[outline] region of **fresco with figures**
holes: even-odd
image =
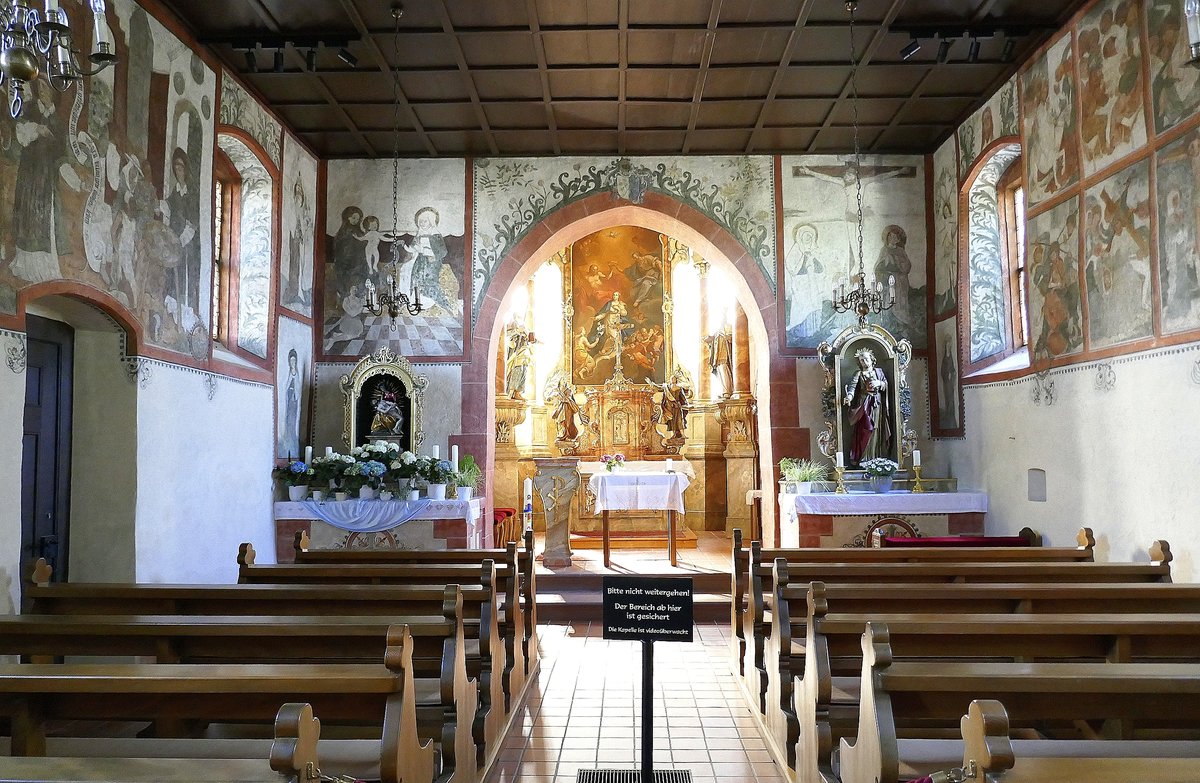
[[[1144,104],[1144,90],[1142,74],[1140,4],[1132,0],[1106,0],[1095,5],[1087,12],[1078,25],[1079,74],[1082,109],[1081,137],[1084,176],[1091,175],[1145,145],[1147,138]]]
[[[500,262],[524,235],[555,209],[590,196],[608,192],[615,202],[640,203],[647,192],[661,193],[701,212],[731,234],[748,251],[771,286],[775,286],[775,238],[773,162],[770,156],[682,156],[625,158],[571,157],[475,160],[473,173],[474,309],[477,313],[488,285]]]
[[[959,181],[965,180],[980,154],[999,138],[1018,135],[1019,131],[1016,84],[1015,79],[1007,82],[981,107],[975,112],[957,129],[956,136],[959,151],[958,170]]]
[[[1000,146],[980,169],[967,194],[966,205],[969,217],[966,291],[964,296],[970,307],[970,332],[968,344],[970,361],[977,362],[1001,353],[1008,345],[1007,324],[1009,320],[1010,306],[1004,294],[1006,272],[1003,257],[1004,253],[999,214],[998,183],[1020,156],[1019,144]]]
[[[958,182],[955,173],[955,140],[951,137],[936,152],[933,158],[933,199],[934,251],[934,315],[938,317],[954,310],[957,305]]]
[[[1164,334],[1200,328],[1200,197],[1200,131],[1194,130],[1182,138],[1158,151],[1156,179],[1159,236],[1158,269],[1158,287],[1161,311],[1161,327]]]
[[[274,250],[274,179],[255,151],[239,137],[223,132],[218,134],[217,144],[240,174],[237,277],[237,346],[264,360],[268,355],[270,304]]]
[[[656,232],[634,226],[622,226],[596,232],[576,242],[571,248],[572,332],[570,338],[574,384],[580,385],[601,385],[614,375],[619,356],[622,375],[636,383],[664,383],[667,374],[665,349],[668,331],[664,316],[664,300],[667,263],[664,238]]]
[[[937,407],[934,413],[934,429],[943,434],[953,434],[963,429],[957,325],[957,319],[949,318],[936,323],[934,327],[935,358],[931,365],[934,369],[935,377],[931,379],[931,386],[936,387],[936,395]]]
[[[1188,64],[1190,57],[1188,39],[1178,0],[1147,0],[1144,4],[1149,47],[1151,105],[1155,130],[1160,133],[1173,127],[1192,116],[1200,105],[1200,70]]]
[[[834,313],[831,298],[834,285],[849,284],[851,275],[857,275],[857,212],[853,168],[850,160],[835,156],[783,156],[783,260],[780,284],[787,348],[814,350],[854,320],[852,315]],[[909,339],[918,351],[926,348],[926,290],[925,171],[923,159],[906,156],[865,156],[861,172],[863,195],[863,262],[868,285],[896,280],[896,305],[874,320],[897,336]]]
[[[282,125],[260,104],[226,71],[223,76],[221,90],[220,124],[239,128],[246,132],[262,147],[268,158],[277,169],[281,165]]]
[[[276,366],[276,457],[281,458],[301,458],[303,445],[307,440],[305,435],[312,388],[312,330],[308,325],[286,317],[280,317],[277,327]]]
[[[1026,146],[1025,162],[1026,168],[1025,187],[1029,204],[1036,204],[1074,184],[1079,180],[1079,156],[1077,142],[1077,94],[1072,55],[1072,36],[1064,35],[1039,56],[1022,76],[1023,139]]]
[[[464,353],[464,318],[470,283],[465,270],[465,161],[460,159],[400,160],[398,199],[393,203],[393,168],[390,161],[339,160],[328,163],[325,254],[322,306],[323,354],[328,357],[360,357],[386,346],[408,358],[461,358]],[[417,315],[400,314],[394,329],[386,312],[379,317],[363,311],[369,282],[377,291],[387,290],[389,277],[395,278],[399,292],[419,296],[424,309]]]
[[[281,253],[279,283],[279,304],[296,313],[311,317],[313,305],[314,234],[317,198],[318,161],[291,136],[287,135],[284,140],[281,201]]]
[[[1080,295],[1078,251],[1079,243],[1079,209],[1077,200],[1071,199],[1031,219],[1027,229],[1028,309],[1033,360],[1047,360],[1079,353],[1083,347],[1082,304]]]
[[[62,279],[74,280],[111,294],[141,322],[148,344],[207,359],[212,257],[211,194],[216,75],[187,47],[131,0],[116,0],[108,7],[107,16],[119,59],[117,66],[87,80],[84,87],[60,95],[41,78],[30,85],[22,118],[0,122],[0,201],[13,207],[0,214],[0,312],[14,314],[16,291],[28,285]],[[91,14],[77,2],[64,0],[63,6],[77,27],[80,40],[91,39]]]
[[[1088,320],[1089,346],[1094,349],[1152,336],[1152,297],[1149,171],[1149,161],[1141,161],[1115,174],[1087,191],[1084,204],[1084,254]]]

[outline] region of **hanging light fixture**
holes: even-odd
[[[389,315],[391,331],[398,330],[397,320],[403,312],[413,317],[422,312],[424,308],[420,300],[419,290],[414,284],[410,292],[399,291],[398,271],[401,264],[401,244],[398,223],[399,158],[401,98],[398,79],[393,72],[394,100],[394,127],[392,205],[393,218],[391,233],[384,235],[391,240],[391,257],[387,263],[390,272],[386,277],[387,288],[378,292],[372,280],[368,277],[365,282],[366,294],[363,310],[379,317],[386,311]],[[400,18],[403,14],[403,7],[398,4],[393,6],[391,11],[395,24],[393,69],[400,60]]]
[[[1189,64],[1200,67],[1200,0],[1184,0],[1183,9],[1185,25],[1189,43]]]
[[[850,16],[850,55],[853,121],[853,137],[854,155],[853,168],[856,197],[858,275],[850,281],[850,290],[845,283],[833,288],[832,305],[835,313],[855,312],[858,316],[860,327],[865,327],[868,315],[877,314],[892,308],[895,302],[895,276],[889,276],[889,290],[885,292],[881,281],[877,281],[873,289],[867,286],[863,254],[863,230],[864,214],[861,175],[862,156],[860,147],[856,59],[854,28],[854,16],[858,0],[847,0],[846,8]]]
[[[57,0],[45,0],[44,14],[29,6],[28,0],[12,0],[9,4],[0,6],[0,85],[8,84],[9,111],[12,118],[17,119],[23,111],[25,86],[44,72],[49,84],[61,93],[86,76],[95,75],[117,61],[105,18],[105,4],[103,0],[90,0],[89,6],[93,16],[93,47],[88,59],[95,66],[95,70],[86,70],[80,66],[66,13]]]

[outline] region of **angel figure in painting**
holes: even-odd
[[[860,348],[855,354],[859,369],[845,395],[845,404],[849,408],[850,440],[849,456],[851,464],[856,465],[876,457],[890,457],[892,449],[892,437],[888,391],[889,383],[883,370],[877,367],[874,352],[868,348]]]

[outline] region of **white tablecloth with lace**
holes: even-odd
[[[643,471],[627,472],[620,470],[615,472],[602,472],[593,474],[589,480],[588,488],[595,498],[594,512],[629,510],[669,510],[685,513],[683,494],[690,484],[688,476],[681,472],[671,473],[661,472],[655,473]]]

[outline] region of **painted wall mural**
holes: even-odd
[[[221,124],[237,127],[247,132],[263,149],[276,167],[280,167],[281,161],[282,125],[226,71],[223,75],[221,87],[221,97],[220,120]]]
[[[339,160],[328,163],[326,246],[322,303],[323,354],[328,357],[359,357],[385,346],[408,358],[461,358],[464,354],[464,311],[470,288],[465,259],[466,162],[461,159],[399,160],[399,198],[392,202],[393,169],[390,161]],[[377,290],[386,290],[389,276],[395,277],[402,292],[418,292],[425,310],[417,316],[402,315],[393,330],[388,316],[363,315],[368,280]],[[392,233],[393,216],[397,222],[397,233]]]
[[[853,320],[851,314],[834,315],[831,300],[833,286],[847,283],[857,273],[857,212],[853,170],[847,158],[831,156],[784,156],[783,161],[784,248],[782,290],[787,348],[814,350]],[[886,288],[890,277],[896,277],[897,304],[875,320],[897,336],[909,339],[916,350],[926,349],[926,273],[925,180],[923,158],[908,156],[865,156],[861,173],[864,205],[863,248],[864,264],[868,285],[881,281]]]
[[[1200,71],[1186,63],[1190,58],[1188,40],[1178,0],[1145,0],[1146,27],[1148,31],[1152,105],[1155,130],[1160,133],[1173,127],[1193,115],[1200,104]]]
[[[1165,334],[1200,328],[1200,184],[1200,131],[1194,130],[1182,138],[1160,150],[1158,154],[1156,178],[1159,235],[1158,256],[1158,286],[1161,310],[1161,328]]]
[[[1147,139],[1145,119],[1141,48],[1140,4],[1131,0],[1106,0],[1092,7],[1081,20],[1078,27],[1079,67],[1082,109],[1081,131],[1084,175],[1093,174],[1145,144]]]
[[[934,415],[934,427],[941,435],[949,434],[963,430],[957,324],[956,318],[948,318],[935,324],[935,360],[933,364],[936,375],[931,381],[931,385],[936,387],[936,396],[937,406]]]
[[[302,315],[311,317],[313,308],[314,233],[317,199],[318,160],[311,155],[290,135],[285,135],[283,154],[281,221],[282,228],[280,274],[280,305]]]
[[[1085,273],[1087,290],[1089,346],[1094,349],[1152,336],[1152,281],[1150,265],[1150,219],[1149,162],[1145,160],[1126,168],[1087,191],[1084,209]]]
[[[238,276],[237,315],[237,343],[239,347],[261,358],[268,357],[269,322],[274,242],[274,180],[256,154],[239,138],[226,134],[218,134],[218,145],[241,175],[240,217],[237,268]]]
[[[1034,360],[1051,359],[1078,353],[1083,349],[1082,307],[1080,294],[1078,257],[1079,227],[1078,201],[1070,199],[1030,220],[1027,231],[1028,294],[1032,355]]]
[[[933,159],[933,174],[934,276],[934,298],[933,311],[935,316],[943,315],[957,308],[958,181],[956,175],[955,140],[951,137],[936,152]]]
[[[280,317],[277,327],[276,367],[276,458],[298,458],[302,456],[302,446],[306,441],[307,421],[312,389],[312,330],[308,325],[287,317]]]
[[[1077,94],[1072,56],[1072,37],[1068,33],[1048,48],[1022,76],[1023,136],[1026,147],[1026,194],[1032,206],[1076,183],[1079,178],[1079,155],[1077,145]]]
[[[967,287],[970,312],[970,362],[977,362],[1003,352],[1010,345],[1006,327],[1009,316],[1009,307],[1005,293],[1005,271],[999,215],[997,185],[1000,179],[1020,156],[1020,146],[1015,144],[999,148],[980,170],[967,195],[968,223]]]
[[[1005,136],[1016,136],[1020,133],[1017,105],[1017,91],[1015,77],[1007,82],[981,107],[968,118],[956,131],[959,148],[958,174],[960,181],[965,180],[978,157],[994,141]]]
[[[88,80],[85,88],[59,95],[41,79],[31,83],[24,116],[15,122],[0,122],[0,203],[13,205],[0,216],[0,313],[15,313],[15,292],[26,285],[61,279],[75,280],[110,293],[141,321],[149,344],[201,358],[207,358],[212,254],[211,197],[216,76],[195,53],[131,0],[114,0],[106,15],[119,59],[118,66]],[[80,38],[90,38],[91,14],[75,0],[63,0],[64,8],[79,27]]]
[[[727,229],[754,257],[768,282],[775,287],[774,179],[771,156],[683,157],[595,158],[571,157],[516,159],[480,159],[474,162],[474,313],[477,313],[495,269],[512,247],[540,220],[558,208],[596,193],[611,192],[614,197],[640,203],[645,193],[654,191],[677,199],[699,211]]]

